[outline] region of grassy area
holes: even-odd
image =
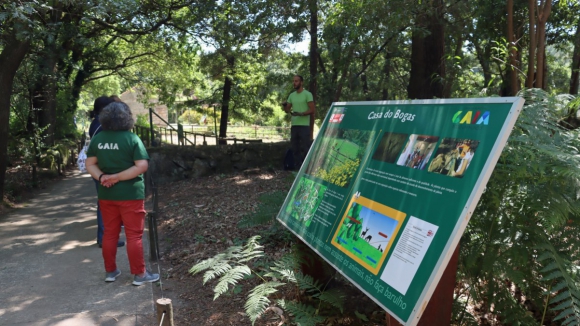
[[[337,152],[341,154],[346,156],[351,159],[355,159],[356,158],[358,153],[359,147],[358,145],[347,140],[340,139],[336,139],[332,141],[331,142],[331,148],[332,148]]]

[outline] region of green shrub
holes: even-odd
[[[134,123],[138,126],[145,127],[149,128],[150,126],[149,119],[149,115],[147,114],[138,114],[137,116],[136,123]]]
[[[580,222],[580,204],[577,197],[580,192],[580,151],[578,145],[579,131],[562,129],[557,122],[565,111],[570,98],[551,96],[541,90],[529,90],[522,93],[526,100],[525,105],[460,243],[460,261],[458,273],[458,283],[463,285],[461,294],[456,297],[455,324],[465,325],[483,315],[493,324],[494,320],[503,325],[580,325],[580,296],[578,278],[578,267],[580,260],[580,241],[578,237]],[[476,304],[478,313],[474,315],[472,308]]]
[[[185,124],[199,124],[203,116],[203,114],[198,112],[194,110],[185,110],[182,115],[178,118],[179,122]]]
[[[251,261],[265,258],[262,247],[258,242],[259,236],[254,236],[248,240],[245,246],[232,246],[224,252],[203,261],[195,265],[190,269],[190,273],[195,274],[206,271],[203,277],[204,284],[217,278],[217,283],[214,288],[214,300],[229,291],[230,287],[234,287],[242,280],[250,276],[257,276],[262,282],[249,292],[244,308],[253,325],[269,308],[275,311],[282,309],[289,313],[287,318],[303,326],[314,325],[327,319],[329,315],[334,314],[338,311],[343,312],[344,295],[336,291],[326,291],[326,285],[319,283],[309,276],[302,274],[299,270],[299,260],[296,255],[291,254],[284,256],[275,262],[266,265],[267,272],[263,274],[257,272],[250,267]],[[271,295],[279,293],[277,289],[288,284],[295,285],[298,293],[304,293],[305,300],[290,300],[281,298],[274,300],[278,307],[272,304]],[[279,313],[282,319],[287,319]],[[324,311],[330,314],[324,315]]]

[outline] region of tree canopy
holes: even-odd
[[[334,101],[388,100],[494,96],[513,96],[525,90],[542,89],[543,93],[529,98],[540,103],[532,108],[549,113],[541,138],[527,136],[534,128],[526,129],[527,114],[508,150],[524,149],[531,161],[543,160],[527,170],[510,171],[508,167],[530,164],[502,156],[506,168],[503,175],[495,174],[490,183],[499,178],[511,179],[509,187],[491,186],[488,190],[503,194],[502,201],[484,194],[480,213],[492,219],[473,224],[472,231],[479,236],[506,218],[490,208],[494,205],[514,211],[505,198],[529,201],[526,216],[552,207],[563,214],[546,216],[552,228],[568,214],[576,214],[576,207],[565,202],[573,201],[574,185],[561,186],[576,171],[553,152],[574,146],[575,135],[567,132],[580,126],[577,97],[580,81],[580,2],[571,0],[439,0],[405,1],[300,0],[293,2],[274,0],[217,1],[213,0],[152,0],[138,1],[114,0],[17,0],[0,2],[0,199],[3,195],[6,168],[16,156],[38,161],[42,152],[64,139],[78,139],[82,130],[74,122],[85,122],[94,98],[139,88],[144,101],[152,97],[168,105],[173,116],[191,116],[213,106],[219,113],[220,136],[226,136],[228,124],[237,122],[283,126],[290,122],[279,106],[292,90],[291,79],[294,74],[302,75],[316,100],[316,119],[322,119]],[[544,289],[538,284],[517,283],[517,277],[530,277],[541,272],[541,261],[537,258],[537,268],[526,270],[524,275],[508,271],[506,265],[480,269],[478,274],[464,273],[465,278],[475,282],[486,280],[487,287],[499,286],[496,272],[511,279],[518,288],[540,294]],[[502,251],[501,243],[517,243],[523,235],[490,233],[487,237],[496,242],[485,248],[490,252]],[[560,238],[549,247],[536,245],[538,255],[554,263],[565,241]],[[554,191],[551,198],[560,198],[544,208],[530,204],[545,195],[544,186]],[[303,40],[310,41],[311,47],[307,54],[287,51],[288,45]],[[518,215],[513,227],[523,225],[536,235],[540,232]],[[577,287],[569,286],[573,309],[578,317]],[[467,253],[469,267],[484,263],[473,253]],[[535,178],[533,171],[545,176],[528,185],[525,178]],[[570,94],[567,101],[552,100],[559,94]],[[534,217],[537,225],[548,223],[539,214]],[[479,289],[472,295],[483,296],[492,289]],[[566,137],[549,138],[557,131]],[[566,191],[566,196],[558,197],[556,190]],[[527,144],[523,139],[534,139],[534,145]],[[536,300],[535,305],[549,304]]]

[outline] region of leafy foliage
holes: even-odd
[[[201,262],[192,267],[189,272],[195,275],[201,271],[208,270],[204,275],[203,280],[204,284],[215,278],[220,278],[214,290],[214,300],[228,291],[230,285],[234,285],[247,275],[251,275],[251,269],[245,264],[250,260],[263,256],[262,246],[257,243],[259,236],[254,236],[248,240],[245,246],[234,246],[229,248],[224,252]]]
[[[576,266],[567,261],[564,261],[555,248],[546,243],[537,248],[544,251],[539,256],[537,260],[547,265],[540,271],[545,275],[541,281],[551,282],[551,288],[545,293],[551,297],[548,304],[552,305],[551,310],[559,314],[552,320],[558,321],[563,325],[580,325],[580,292],[578,286],[578,270]]]
[[[521,325],[547,324],[558,319],[572,324],[578,321],[578,289],[576,263],[580,261],[579,242],[577,235],[580,204],[577,199],[580,192],[580,153],[577,144],[579,133],[561,128],[557,123],[561,113],[566,110],[570,98],[551,95],[536,89],[523,92],[526,103],[484,193],[461,241],[459,280],[466,288],[466,293],[457,299],[464,307],[454,314],[460,324],[469,321],[467,305],[476,304],[480,313],[505,323],[512,322]]]
[[[138,114],[137,116],[136,123],[134,123],[138,126],[149,128],[150,126],[149,118],[148,114]]]
[[[324,321],[326,318],[317,314],[315,307],[301,303],[288,301],[282,299],[277,301],[278,305],[283,309],[289,312],[293,316],[295,321],[298,325],[305,326],[313,326]]]
[[[245,310],[253,324],[262,315],[270,303],[269,295],[277,292],[277,287],[284,285],[284,283],[273,281],[267,281],[253,288],[248,295],[248,299],[245,304]]]
[[[336,310],[343,311],[344,297],[337,291],[326,291],[324,285],[314,280],[311,276],[305,275],[299,271],[299,265],[300,259],[295,255],[285,255],[267,267],[268,271],[262,275],[250,269],[250,260],[263,258],[263,252],[257,249],[262,247],[257,242],[259,236],[254,236],[243,246],[234,246],[229,248],[224,252],[198,263],[189,270],[194,274],[206,270],[203,279],[204,284],[217,277],[218,281],[214,289],[214,299],[227,292],[230,285],[234,286],[247,276],[253,273],[263,281],[249,292],[245,306],[245,310],[253,325],[271,305],[270,297],[278,292],[278,288],[290,284],[294,284],[299,292],[304,293],[304,301],[295,301],[282,298],[275,300],[279,307],[287,311],[298,325],[314,325],[329,318],[321,312],[324,308],[329,312]]]

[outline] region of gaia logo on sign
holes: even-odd
[[[488,125],[489,121],[490,112],[488,110],[481,115],[481,111],[476,111],[474,116],[473,111],[467,111],[464,115],[463,111],[457,111],[454,115],[452,121],[457,124],[474,124],[481,125],[479,124]]]

